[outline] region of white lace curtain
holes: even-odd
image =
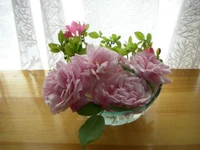
[[[33,69],[47,69],[52,68],[59,59],[62,59],[62,55],[54,54],[50,53],[47,44],[51,42],[57,42],[57,34],[59,30],[64,28],[66,24],[70,24],[73,20],[78,21],[82,21],[90,24],[90,31],[96,30],[97,31],[101,30],[104,34],[108,36],[113,33],[115,33],[122,36],[122,40],[126,40],[128,36],[133,35],[135,31],[141,31],[146,34],[149,32],[152,33],[154,42],[153,46],[156,48],[160,47],[162,51],[161,56],[165,63],[169,65],[172,68],[200,68],[200,0],[139,0],[75,0],[71,1],[67,0],[0,0],[0,70]]]

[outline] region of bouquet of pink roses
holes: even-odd
[[[141,32],[135,32],[135,35],[139,42],[134,43],[131,36],[129,38],[127,42],[123,44],[119,41],[121,37],[113,33],[109,38],[105,37],[101,31],[88,33],[89,25],[72,22],[71,26],[67,25],[66,27],[66,31],[60,31],[58,35],[59,44],[51,43],[48,45],[53,53],[63,52],[66,62],[61,61],[57,62],[55,70],[50,71],[44,82],[43,89],[43,97],[47,105],[50,106],[50,111],[54,114],[64,111],[68,108],[80,115],[89,116],[86,122],[82,126],[79,131],[79,138],[83,148],[89,143],[100,137],[104,129],[105,121],[101,114],[105,111],[136,110],[149,103],[162,84],[170,83],[172,81],[164,75],[171,73],[169,67],[164,64],[160,58],[160,49],[154,50],[152,46],[152,38],[150,33],[146,36]],[[85,39],[86,35],[94,39],[100,39],[100,45],[96,46],[87,43]]]

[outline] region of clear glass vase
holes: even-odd
[[[126,124],[134,121],[138,119],[140,116],[145,114],[151,105],[155,100],[158,96],[161,90],[161,86],[160,86],[155,94],[152,98],[151,101],[149,101],[146,105],[142,106],[139,107],[132,110],[120,111],[119,112],[113,111],[105,111],[101,114],[104,118],[105,119],[105,123],[106,125],[115,126]]]

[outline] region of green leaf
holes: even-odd
[[[117,39],[118,40],[122,37],[120,36],[118,36]]]
[[[70,56],[74,56],[75,52],[74,51],[70,46],[71,45],[65,44],[65,52],[68,56],[72,57]]]
[[[121,43],[122,42],[118,41],[116,43],[119,48],[121,48]]]
[[[62,45],[62,44],[64,40],[64,35],[61,29],[60,32],[58,34],[58,39],[61,45]]]
[[[131,50],[135,51],[138,47],[136,43],[132,43],[128,45]]]
[[[110,40],[106,37],[104,36],[102,37],[104,41],[108,41]]]
[[[156,55],[158,58],[159,54],[160,56],[161,50],[159,47],[156,51]]]
[[[106,41],[102,40],[99,42],[104,44],[105,42]]]
[[[148,43],[150,43],[152,39],[152,37],[150,33],[148,33],[146,39]]]
[[[112,34],[111,39],[112,37],[113,41],[117,41],[117,35],[116,34]]]
[[[51,52],[56,53],[60,52],[60,49],[58,48],[53,48],[52,47]]]
[[[89,35],[91,38],[97,39],[99,36],[97,32],[90,32]]]
[[[146,82],[149,86],[151,89],[153,93],[155,89],[155,85],[151,82],[147,80],[146,81]]]
[[[68,40],[70,41],[66,44],[65,45],[66,49],[68,49],[66,50],[70,52],[74,55],[76,52],[77,54],[82,47],[81,37],[80,39],[80,37],[74,37]],[[66,47],[67,44],[69,46]]]
[[[98,105],[95,104],[91,102],[87,104],[82,107],[80,108],[82,109],[80,109],[76,112],[80,115],[86,116],[90,116],[95,115],[101,112],[102,110],[102,108]]]
[[[117,53],[123,55],[123,56],[128,54],[128,51],[125,49],[121,48],[117,48],[116,51]]]
[[[140,47],[139,49],[138,47],[137,52],[142,52],[143,51]]]
[[[153,42],[150,42],[149,44],[150,48],[153,44]]]
[[[54,43],[50,43],[47,45],[51,48],[59,47],[59,45]]]
[[[86,30],[90,29],[89,28],[89,24],[86,24]]]
[[[104,47],[104,45],[102,44],[98,45],[101,47]]]
[[[139,45],[144,42],[142,41],[140,41],[136,44]]]
[[[129,37],[128,42],[128,46],[130,43],[134,43],[132,41],[132,37],[130,35]]]
[[[103,33],[100,31],[99,32],[99,36],[101,37]]]
[[[85,146],[93,141],[98,139],[102,134],[104,130],[105,124],[104,118],[103,117],[99,115],[94,115],[96,116],[93,116],[87,119],[85,123],[83,124],[79,130],[79,132],[78,136],[82,146],[82,148],[83,150]]]
[[[86,48],[82,48],[79,50],[79,54],[82,55],[86,54]]]
[[[135,31],[135,35],[138,40],[144,40],[145,38],[144,34],[141,32],[137,31],[136,33]]]
[[[145,49],[149,49],[150,48],[147,42],[145,40],[142,45],[143,48]]]
[[[120,66],[121,65],[123,69],[128,71],[132,73],[135,73],[133,69],[132,69],[126,65],[122,64],[124,63],[119,62]]]
[[[60,52],[59,45],[57,44],[51,43],[47,45],[50,47],[50,51],[54,53],[56,53]]]

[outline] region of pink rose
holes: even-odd
[[[81,69],[75,64],[67,63],[69,64],[67,64],[63,62],[58,62],[57,64],[57,68],[49,73],[44,82],[43,87],[43,97],[45,101],[46,104],[50,106],[50,109],[53,114],[55,114],[65,110],[73,104],[80,100],[80,91],[82,91],[83,87],[82,83],[81,82]]]
[[[153,82],[157,87],[160,83],[161,84],[171,83],[171,80],[165,76],[163,76],[171,73],[171,72],[168,66],[167,66],[158,60],[154,54],[147,51],[143,51],[143,52],[138,53],[130,58],[130,68],[133,69],[138,77],[145,78],[143,79]]]
[[[90,73],[94,75],[95,75],[98,80],[101,78],[100,76],[102,76],[103,79],[108,77],[111,74],[116,71],[119,62],[120,56],[119,54],[113,51],[106,48],[96,47],[93,45],[88,45],[87,48],[88,65],[91,64],[95,65],[94,67],[90,69]]]
[[[143,50],[149,52],[153,54],[155,53],[153,48],[151,47],[149,49],[145,49]]]
[[[81,97],[81,99],[71,106],[72,111],[76,111],[78,110],[88,102],[93,101],[95,94],[96,96],[95,90],[97,85],[103,82],[108,78],[114,74],[119,66],[118,62],[120,57],[119,54],[106,48],[104,48],[96,47],[92,45],[88,45],[87,48],[87,54],[85,55],[75,55],[75,56],[71,58],[71,63],[77,64],[82,69],[81,78],[82,84],[84,88],[83,89],[80,93]]]
[[[93,90],[98,83],[103,81],[113,74],[116,70],[116,67],[120,65],[118,64],[119,58],[119,54],[115,52],[105,48],[96,47],[92,45],[88,45],[87,48],[87,54],[85,55],[77,55],[77,54],[73,57],[71,57],[71,63],[74,64],[75,64],[81,68],[81,76],[82,82],[85,88],[89,93]]]
[[[82,25],[78,23],[73,21],[71,24],[71,26],[67,25],[66,28],[67,30],[64,35],[66,39],[67,38],[76,36],[80,36],[86,28],[86,25],[84,24]]]
[[[71,57],[71,63],[75,64],[79,66],[83,72],[84,72],[84,71],[89,69],[89,70],[93,68],[95,68],[96,65],[92,63],[91,64],[88,60],[88,56],[86,54],[84,55],[75,54],[75,56]]]
[[[106,108],[106,106],[114,106],[125,107],[134,108],[145,104],[150,101],[152,93],[151,89],[149,87],[146,83],[146,81],[141,78],[139,78],[130,73],[126,71],[125,71],[120,72],[115,74],[105,82],[99,85],[96,89],[96,96],[94,100],[95,103],[102,106],[104,108]]]

